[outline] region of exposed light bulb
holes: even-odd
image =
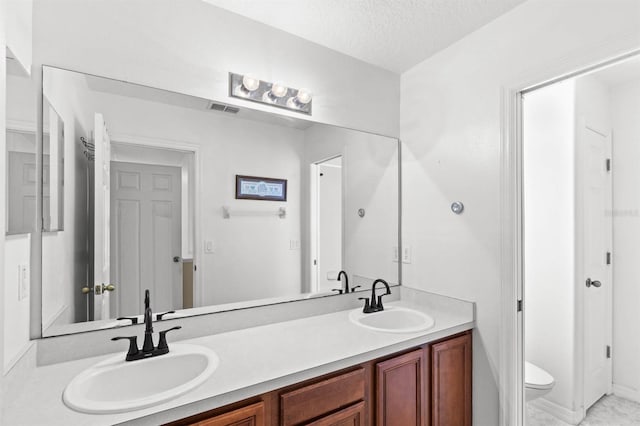
[[[284,97],[287,93],[288,91],[288,87],[278,83],[273,83],[273,84],[271,88],[271,95],[277,98],[279,98]]]
[[[242,81],[242,85],[244,89],[250,92],[254,91],[258,89],[260,85],[260,80],[248,74],[244,75]]]
[[[306,89],[302,88],[300,89],[299,89],[297,94],[296,97],[296,102],[297,102],[304,105],[308,104],[312,99],[312,94]]]

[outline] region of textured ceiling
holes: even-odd
[[[489,22],[525,0],[203,0],[209,3],[271,26],[377,66],[399,73],[403,72]]]

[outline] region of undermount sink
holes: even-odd
[[[208,379],[219,365],[219,359],[215,352],[203,346],[187,344],[172,344],[168,354],[142,360],[127,362],[123,353],[103,361],[83,371],[71,381],[64,391],[63,396],[64,403],[73,410],[88,413],[116,413],[140,409],[161,403],[188,392]]]
[[[357,325],[370,329],[378,331],[394,333],[408,333],[424,331],[432,328],[435,324],[434,318],[422,312],[409,308],[393,306],[386,306],[383,311],[371,313],[363,313],[362,309],[354,310],[349,313],[349,319]]]

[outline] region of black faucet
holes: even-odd
[[[349,290],[348,277],[345,271],[341,270],[338,274],[337,279],[338,281],[343,282],[342,281],[341,277],[344,276],[344,285],[342,289],[332,289],[332,291],[336,291],[339,293],[337,294],[349,293]]]
[[[145,325],[145,337],[142,350],[139,349],[137,343],[137,336],[121,337],[115,337],[110,340],[114,341],[126,339],[129,340],[129,348],[126,357],[126,361],[133,361],[165,354],[169,352],[169,348],[166,339],[166,333],[173,330],[177,330],[183,327],[177,326],[159,332],[159,340],[157,348],[154,346],[153,339],[152,311],[150,305],[150,293],[148,289],[145,292],[145,297],[144,301],[145,307],[144,317]]]
[[[371,298],[357,298],[360,300],[365,300],[365,305],[363,309],[363,313],[370,313],[377,312],[385,310],[382,303],[382,297],[386,295],[390,295],[391,293],[389,285],[385,280],[381,279],[376,279],[372,285],[372,291]],[[381,282],[386,288],[386,292],[383,294],[378,296],[376,301],[376,285]]]
[[[341,270],[338,274],[337,280],[342,282],[341,276],[342,277],[343,275],[344,279],[344,293],[349,293],[349,288],[348,277],[345,271],[343,270]]]

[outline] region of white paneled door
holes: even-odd
[[[104,119],[101,113],[96,113],[94,119],[94,139],[95,151],[94,174],[94,316],[94,320],[106,319],[110,317],[110,291],[102,291],[103,286],[111,285],[110,268],[110,173],[111,142]]]
[[[584,264],[583,286],[584,308],[584,407],[585,411],[604,395],[610,393],[612,388],[612,367],[610,355],[612,336],[612,276],[611,267],[612,233],[612,185],[610,157],[611,151],[611,140],[610,135],[591,128],[583,123],[578,130],[583,134],[578,140],[582,145],[582,181],[584,192],[582,207],[583,212]]]
[[[175,167],[113,161],[111,165],[112,179],[111,183],[112,189],[111,205],[112,219],[111,239],[112,277],[119,283],[112,315],[122,316],[142,314],[143,309],[143,296],[145,288],[151,291],[152,309],[157,312],[183,308],[182,291],[181,233],[181,168]]]

